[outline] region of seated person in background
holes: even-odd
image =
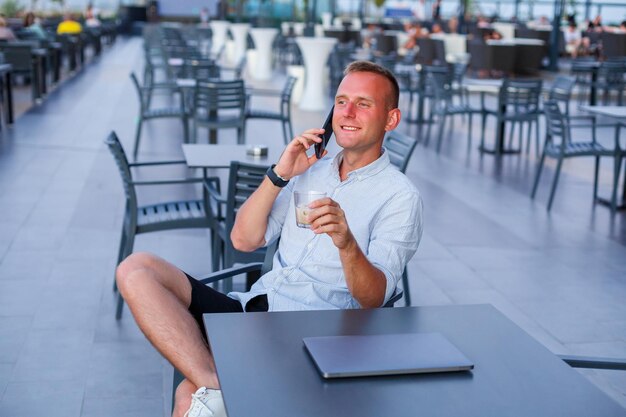
[[[98,27],[102,24],[101,23],[97,16],[98,14],[97,10],[95,9],[91,3],[89,3],[85,12],[85,25],[88,27]]]
[[[622,21],[618,29],[619,31],[623,33],[626,32],[626,20],[625,20],[623,21]]]
[[[72,15],[69,13],[64,14],[64,19],[57,27],[57,34],[61,35],[64,34],[80,34],[82,31],[82,25],[73,19]]]
[[[587,53],[589,49],[589,38],[583,38],[580,31],[579,31],[575,22],[569,21],[567,28],[563,31],[566,52],[570,54],[574,58]]]
[[[440,23],[436,22],[432,24],[431,30],[431,34],[439,34],[444,33]]]
[[[372,46],[372,42],[376,35],[382,32],[381,28],[377,25],[373,23],[368,23],[366,27],[361,30],[361,35],[363,42],[363,47],[368,49]]]
[[[9,41],[16,40],[16,37],[13,31],[7,25],[7,23],[4,17],[0,16],[0,40],[7,40]]]
[[[448,33],[454,34],[458,33],[458,26],[459,26],[458,22],[458,18],[454,16],[453,16],[448,20],[447,25]]]
[[[24,17],[23,21],[23,25],[24,29],[33,34],[37,39],[44,40],[48,39],[47,34],[43,28],[40,23],[40,19],[36,17],[33,12],[28,12]]]
[[[398,107],[399,87],[392,73],[376,64],[360,61],[348,65],[337,91],[332,127],[341,152],[333,158],[318,159],[306,153],[319,139],[323,129],[309,129],[291,141],[259,187],[238,211],[231,237],[234,248],[243,251],[253,251],[280,235],[280,244],[274,257],[272,270],[260,278],[247,293],[237,292],[224,295],[200,283],[163,259],[144,253],[131,254],[117,269],[118,286],[140,328],[156,349],[187,377],[177,388],[174,416],[179,417],[188,409],[188,417],[225,416],[219,382],[202,323],[202,313],[261,311],[373,308],[382,306],[392,295],[406,265],[417,249],[422,234],[422,204],[420,195],[410,180],[391,165],[387,152],[382,148],[385,132],[395,129],[402,118]],[[329,196],[310,203],[310,229],[299,228],[296,224],[293,190],[322,190]]]
[[[502,34],[496,30],[492,29],[484,32],[483,39],[484,41],[493,40],[501,40],[502,38]]]
[[[404,25],[405,30],[408,37],[406,41],[403,46],[404,49],[409,50],[413,49],[417,45],[417,41],[419,38],[428,37],[428,31],[424,28],[423,28],[419,22],[405,22]]]

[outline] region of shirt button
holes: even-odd
[[[307,246],[307,247],[309,250],[313,248],[313,242],[310,242]]]

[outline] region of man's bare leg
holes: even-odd
[[[205,387],[213,389],[220,389],[212,356],[196,322],[188,310],[191,300],[191,285],[183,272],[166,261],[154,255],[146,253],[137,253],[131,255],[119,265],[116,275],[117,284],[137,323],[147,338],[164,357],[188,379],[182,388]]]
[[[175,401],[172,417],[183,417],[185,412],[190,409],[191,403],[191,395],[199,388],[186,379],[181,382],[176,390],[174,401]]]

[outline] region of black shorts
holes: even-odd
[[[192,287],[191,296],[191,303],[188,309],[198,324],[206,341],[207,337],[202,318],[202,314],[213,313],[219,313],[240,312],[244,311],[240,302],[227,296],[200,282],[196,279],[185,273]],[[268,306],[267,297],[264,293],[253,298],[246,304],[246,312],[251,312],[268,311]]]

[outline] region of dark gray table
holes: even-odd
[[[229,417],[356,416],[360,417],[471,416],[481,417],[494,416],[555,417],[626,416],[626,410],[532,338],[490,305],[467,306],[405,307],[364,310],[210,314],[204,317]],[[426,332],[441,332],[476,364],[473,372],[395,376],[323,380],[303,347],[302,338],[308,336]]]

